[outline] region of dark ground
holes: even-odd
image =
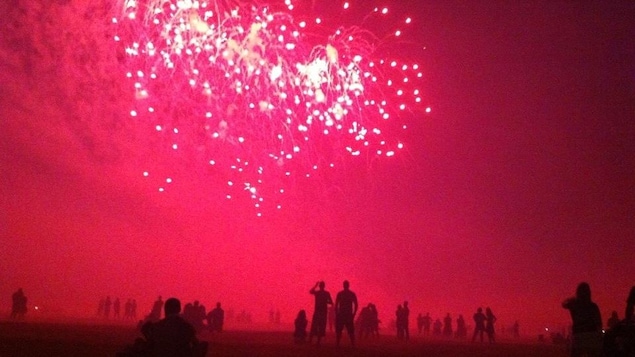
[[[209,356],[430,356],[493,356],[507,357],[512,356],[532,356],[551,357],[568,356],[565,346],[526,340],[520,341],[503,340],[494,345],[456,341],[443,340],[413,336],[408,343],[400,342],[392,335],[382,335],[378,339],[361,341],[355,349],[349,346],[348,339],[344,339],[341,348],[334,347],[334,335],[328,335],[322,346],[308,345],[293,345],[290,331],[262,331],[230,330],[217,335],[204,334],[199,337],[210,342]],[[76,322],[22,322],[18,323],[3,321],[0,325],[0,357],[27,356],[32,357],[43,356],[52,357],[95,356],[113,356],[125,346],[133,342],[139,334],[133,325],[113,324],[106,325],[88,321]]]

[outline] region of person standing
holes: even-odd
[[[404,337],[407,342],[409,339],[409,316],[410,310],[408,306],[408,301],[404,301],[403,306],[403,321]]]
[[[319,345],[321,341],[321,338],[325,336],[328,311],[328,305],[332,305],[333,303],[330,293],[325,290],[325,285],[324,281],[319,281],[310,289],[309,293],[315,296],[315,303],[313,317],[311,323],[311,328],[309,336],[309,344],[315,335],[317,338],[317,344]]]
[[[497,319],[490,308],[488,306],[486,309],[486,323],[485,330],[487,334],[489,343],[494,343],[495,341],[495,330],[494,325]]]
[[[477,310],[477,312],[473,315],[473,319],[475,323],[474,333],[473,334],[472,341],[473,343],[476,339],[477,335],[479,335],[481,344],[483,341],[483,337],[485,330],[485,323],[486,317],[484,313],[483,315],[482,309],[480,306]]]
[[[27,298],[24,293],[22,288],[20,288],[12,294],[12,307],[11,318],[14,319],[20,318],[20,319],[24,318],[27,311]]]
[[[571,357],[585,356],[592,357],[602,355],[602,321],[600,311],[597,305],[592,301],[589,283],[583,282],[577,286],[575,297],[568,298],[562,303],[562,307],[570,311],[572,322],[572,336]]]
[[[337,294],[335,303],[336,317],[336,345],[339,346],[343,329],[346,328],[352,345],[355,346],[354,318],[358,308],[358,303],[356,294],[349,289],[350,284],[347,280],[343,282],[343,290]]]

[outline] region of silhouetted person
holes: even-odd
[[[280,324],[281,322],[281,313],[279,309],[277,309],[275,315],[275,322],[276,324]]]
[[[307,330],[308,321],[306,317],[306,313],[305,310],[300,310],[294,322],[294,328],[295,326],[294,335],[294,342],[297,344],[302,344],[306,342],[307,333],[306,328]]]
[[[418,334],[421,334],[423,329],[424,318],[422,314],[420,312],[417,317],[417,324]]]
[[[611,315],[607,321],[607,328],[609,329],[614,327],[620,322],[617,311],[612,311],[612,313]]]
[[[403,340],[405,336],[405,317],[403,305],[399,304],[396,309],[395,314],[396,321],[395,321],[397,333],[397,337],[399,340]]]
[[[457,322],[456,337],[459,338],[466,338],[467,334],[467,329],[465,320],[462,314],[460,314],[456,322]]]
[[[336,317],[336,345],[339,346],[343,329],[346,328],[352,345],[355,346],[354,318],[358,308],[358,303],[356,294],[349,289],[350,285],[348,281],[343,281],[343,290],[337,294],[335,303]]]
[[[149,316],[148,317],[150,321],[159,321],[161,317],[161,313],[163,306],[164,303],[161,296],[158,296],[158,298],[154,303]]]
[[[317,338],[317,344],[320,345],[321,338],[325,336],[326,326],[327,322],[328,306],[333,304],[331,296],[329,292],[325,290],[325,284],[323,281],[319,281],[310,289],[309,293],[315,296],[315,301],[313,317],[311,323],[311,328],[309,338],[309,343],[315,335]]]
[[[132,311],[132,299],[127,299],[126,303],[124,305],[124,319],[127,320],[131,319],[133,318]]]
[[[361,309],[356,322],[356,329],[358,329],[360,338],[367,338],[372,335],[375,336],[378,334],[378,317],[376,308],[374,304],[370,303],[367,306]]]
[[[208,313],[207,318],[208,326],[210,331],[223,332],[224,316],[224,311],[221,307],[221,303],[217,301],[216,307]]]
[[[480,337],[480,341],[483,342],[483,337],[485,330],[485,325],[486,317],[484,313],[483,315],[482,309],[480,306],[477,310],[477,312],[473,315],[473,319],[475,323],[474,333],[473,334],[472,341],[473,343],[476,339],[477,335]]]
[[[584,356],[600,356],[602,352],[602,321],[600,311],[597,305],[592,301],[589,283],[583,282],[578,285],[576,292],[576,296],[565,300],[562,304],[563,308],[569,310],[572,320],[572,334],[571,357]]]
[[[120,299],[118,298],[116,298],[113,304],[113,318],[118,319],[120,318],[120,312],[121,306]]]
[[[356,325],[356,329],[358,332],[360,340],[370,335],[371,324],[370,319],[371,321],[371,312],[369,306],[366,306],[361,309],[359,314],[355,323]]]
[[[497,319],[490,308],[488,307],[487,306],[485,316],[486,314],[486,324],[485,328],[488,338],[489,343],[494,343],[495,341],[495,330],[494,325]]]
[[[516,339],[517,338],[520,337],[520,325],[518,324],[518,320],[517,320],[515,321],[514,322],[514,326],[512,326],[512,333]]]
[[[444,317],[443,335],[447,337],[452,337],[453,334],[452,321],[451,317],[449,313],[448,312],[445,318]]]
[[[134,299],[132,300],[131,311],[131,317],[132,319],[136,319],[137,315],[136,312],[137,308],[137,304],[136,299]]]
[[[108,319],[110,315],[111,305],[112,307],[112,302],[109,296],[107,296],[105,301],[104,308],[104,316],[107,320]]]
[[[604,352],[604,356],[611,357],[631,357],[635,356],[635,319],[633,315],[635,306],[635,286],[633,286],[630,291],[629,295],[626,302],[625,318],[606,331],[603,348]]]
[[[407,342],[409,339],[409,316],[410,310],[408,306],[408,301],[404,301],[403,306],[403,321],[404,337]]]
[[[206,318],[205,306],[201,304],[197,299],[191,304],[187,304],[184,310],[183,317],[189,322],[193,325],[197,333],[202,331],[204,326],[203,322]]]
[[[423,317],[423,327],[424,335],[429,337],[431,328],[432,322],[432,318],[431,318],[429,313],[425,313],[427,314]]]
[[[157,322],[149,322],[145,324],[142,330],[147,339],[150,355],[154,357],[180,357],[205,356],[207,348],[207,342],[199,342],[196,336],[196,332],[193,326],[180,316],[181,308],[181,304],[179,300],[175,298],[170,298],[165,301],[164,311],[165,317]]]
[[[99,300],[99,303],[97,312],[97,316],[101,317],[103,315],[105,303],[105,298],[103,298]]]
[[[440,319],[437,318],[433,324],[433,335],[436,336],[441,336],[442,334],[442,327],[443,325]]]
[[[376,305],[372,303],[368,305],[370,311],[369,315],[371,320],[370,319],[371,329],[371,335],[378,336],[379,336],[379,323],[381,322],[378,317],[378,311],[376,307]]]
[[[22,288],[20,288],[12,294],[12,306],[11,319],[23,319],[27,311],[27,298],[24,293]]]

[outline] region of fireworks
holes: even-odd
[[[251,198],[259,213],[270,197],[278,209],[286,186],[298,179],[310,177],[320,170],[333,170],[344,156],[374,155],[380,157],[390,157],[404,147],[398,133],[405,128],[405,113],[421,110],[422,102],[420,91],[415,84],[423,77],[418,64],[376,56],[384,40],[359,26],[340,27],[329,30],[319,16],[305,19],[293,16],[299,9],[289,0],[277,5],[224,1],[126,0],[121,17],[112,20],[120,25],[116,39],[125,49],[127,72],[136,100],[130,118],[158,136],[160,148],[186,153],[180,156],[197,161],[194,165],[206,165],[210,173],[225,178],[227,199],[244,194]],[[388,13],[388,8],[373,9],[379,19]],[[393,42],[402,35],[402,29],[396,29],[389,37]],[[354,5],[344,2],[340,11],[348,11]],[[178,178],[166,177],[164,181],[167,185]],[[406,17],[401,23],[407,27],[412,21]],[[144,175],[150,177],[153,173],[145,170]]]

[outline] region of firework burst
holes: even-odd
[[[125,52],[127,72],[136,100],[130,112],[131,119],[151,130],[162,149],[181,153],[180,158],[187,157],[225,180],[227,200],[244,193],[251,198],[259,214],[265,202],[271,200],[278,209],[286,186],[300,178],[312,177],[321,169],[334,170],[343,157],[367,155],[389,158],[404,147],[398,133],[406,128],[405,121],[412,111],[424,110],[417,82],[423,77],[418,64],[378,56],[378,50],[388,41],[359,26],[328,28],[320,17],[302,19],[294,15],[298,10],[291,0],[277,6],[251,2],[224,1],[128,0],[123,4],[122,17],[113,19],[120,28],[115,40],[121,43]],[[177,177],[162,177],[161,192]],[[388,8],[376,8],[371,11],[379,18],[387,14]],[[387,38],[393,43],[401,36],[401,30],[397,29]],[[348,11],[350,4],[345,2],[340,10]],[[146,169],[142,174],[151,178],[153,173]],[[410,25],[410,17],[400,23]]]

